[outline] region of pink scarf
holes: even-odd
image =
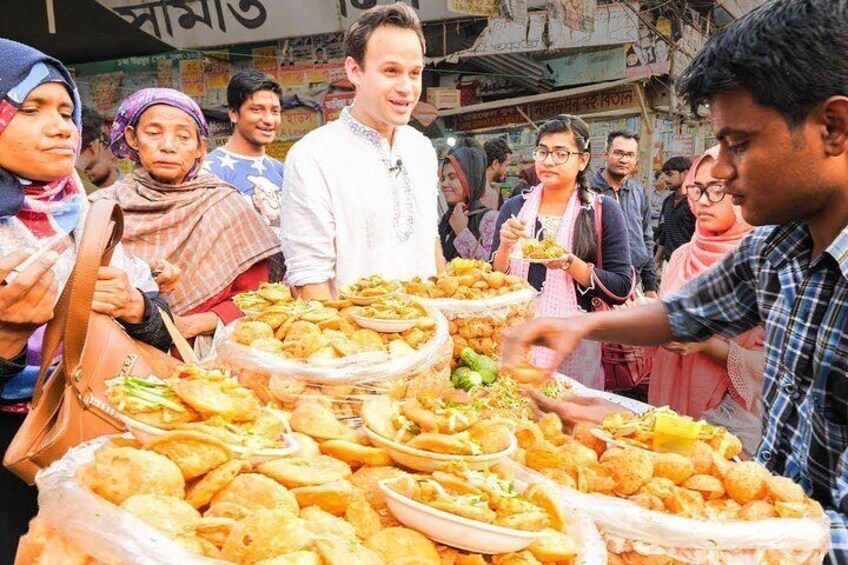
[[[754,400],[760,396],[763,376],[762,366],[757,353],[752,354],[751,350],[762,350],[764,334],[763,328],[756,328],[729,341],[731,350],[728,362],[723,367],[701,354],[682,356],[659,347],[654,359],[649,392],[649,403],[655,406],[667,405],[682,414],[698,418],[703,412],[717,407],[727,392],[748,411],[756,408]],[[673,294],[729,254],[753,228],[742,219],[740,209],[734,206],[737,220],[727,232],[717,234],[704,230],[698,220],[693,240],[675,250],[664,273],[660,290],[661,298]],[[718,147],[714,147],[696,160],[686,177],[685,185],[693,183],[699,168],[709,159],[714,162],[718,154]]]
[[[536,316],[543,317],[565,318],[583,314],[578,303],[573,278],[563,270],[548,270],[543,287],[536,299]],[[598,373],[599,359],[593,359],[591,355],[582,355],[579,349],[573,354],[559,367],[559,371],[582,382],[588,380],[587,385],[594,385]],[[582,208],[576,188],[567,205],[554,238],[558,244],[567,250],[573,249],[573,237],[575,225]],[[524,195],[525,202],[518,214],[518,219],[528,226],[534,227],[537,221],[544,187],[540,184]],[[554,352],[545,348],[533,348],[533,363],[542,367],[547,367],[553,362]],[[524,261],[510,260],[510,272],[527,280],[530,264]],[[545,236],[550,238],[552,233]]]

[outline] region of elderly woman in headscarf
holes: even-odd
[[[732,339],[714,337],[702,343],[672,343],[660,348],[655,355],[649,388],[648,401],[655,406],[668,405],[679,413],[698,418],[704,418],[727,427],[741,438],[747,453],[754,453],[760,440],[761,395],[764,367],[764,330],[759,327]],[[691,241],[674,251],[666,269],[660,290],[660,297],[670,296],[729,254],[753,228],[743,220],[739,207],[734,206],[724,191],[724,182],[712,176],[712,169],[718,155],[718,146],[708,151],[693,164],[684,182],[690,206],[696,218],[696,231]]]
[[[88,204],[74,165],[80,149],[80,103],[74,82],[61,63],[28,46],[0,38],[0,178],[0,388],[0,442],[5,450],[26,416],[41,355],[43,325],[52,318],[54,306],[73,269]],[[127,254],[120,244],[114,251],[110,266],[99,269],[92,309],[114,317],[132,337],[166,351],[172,345],[158,308],[166,309],[147,265]],[[0,517],[0,562],[12,562],[19,537],[37,509],[35,490],[4,469],[0,470],[0,489],[6,502]],[[26,262],[31,253],[49,248],[38,260]]]
[[[232,302],[233,295],[256,289],[261,282],[280,280],[283,265],[279,242],[274,233],[240,192],[214,175],[200,172],[208,129],[202,111],[193,99],[175,90],[163,88],[149,88],[136,92],[122,102],[112,127],[111,149],[118,158],[130,158],[139,166],[132,175],[93,195],[92,199],[107,198],[116,200],[125,213],[124,246],[152,265],[164,260],[176,266],[182,274],[165,296],[177,316],[177,326],[187,338],[213,333],[220,322],[227,323],[242,315]]]
[[[459,257],[489,261],[498,213],[486,207],[482,202],[486,188],[486,153],[478,147],[462,146],[453,149],[443,162],[441,176],[441,190],[449,207],[439,223],[439,233],[445,259],[450,260]]]

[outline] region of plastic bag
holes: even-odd
[[[111,438],[100,437],[73,448],[61,459],[39,473],[37,477],[39,511],[38,518],[48,528],[72,544],[82,552],[103,563],[119,563],[123,565],[159,565],[163,563],[178,563],[182,565],[213,565],[225,562],[191,554],[161,533],[118,507],[94,494],[80,484],[77,479],[79,472],[93,461],[95,452]],[[51,562],[41,561],[42,565],[59,565],[59,561]]]
[[[339,418],[356,418],[361,401],[373,394],[389,394],[396,398],[411,396],[427,390],[439,393],[450,387],[450,363],[452,344],[448,330],[448,322],[440,312],[431,306],[426,306],[428,313],[436,322],[436,329],[430,340],[414,353],[396,358],[385,352],[371,352],[318,362],[307,362],[303,360],[283,358],[237,343],[230,338],[235,327],[235,322],[226,327],[216,339],[217,356],[210,364],[216,367],[237,372],[240,382],[254,391],[263,402],[277,401],[283,409],[291,409],[299,397],[317,392],[333,401],[333,407]]]
[[[453,358],[458,360],[460,351],[465,347],[470,347],[478,353],[489,356],[500,355],[500,334],[504,329],[520,325],[533,318],[535,311],[535,300],[537,293],[531,286],[525,289],[490,298],[474,300],[465,300],[445,298],[439,299],[428,299],[417,297],[421,302],[442,312],[448,320],[450,333],[454,344]]]
[[[745,409],[729,395],[725,395],[720,404],[714,408],[701,414],[701,418],[715,425],[724,427],[739,438],[742,442],[744,451],[749,454],[755,454],[762,439],[762,420]]]
[[[672,558],[683,563],[697,565],[820,565],[830,544],[830,527],[828,519],[772,519],[753,521],[710,522],[690,519],[645,509],[628,500],[597,494],[586,494],[559,484],[528,468],[519,465],[520,469],[516,476],[527,482],[546,484],[555,492],[559,503],[585,513],[594,521],[605,541],[609,552],[619,554],[634,551],[643,555],[656,555]]]

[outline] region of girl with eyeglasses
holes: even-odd
[[[727,427],[742,439],[746,452],[753,454],[760,440],[761,393],[764,368],[763,329],[759,327],[731,340],[715,336],[702,343],[670,343],[658,349],[654,359],[648,398],[653,406],[668,405],[677,412],[697,418],[704,418]],[[742,219],[741,212],[724,193],[724,182],[712,176],[712,169],[718,154],[717,145],[695,161],[684,182],[689,204],[697,219],[695,233],[691,241],[679,247],[672,255],[664,274],[660,291],[661,298],[671,295],[730,253],[753,228]]]
[[[575,116],[562,115],[544,123],[538,133],[534,157],[536,172],[541,182],[530,190],[507,201],[500,211],[493,243],[493,266],[496,270],[513,273],[526,279],[540,292],[536,306],[536,316],[564,318],[579,315],[591,311],[593,297],[613,305],[620,302],[614,295],[625,297],[631,285],[630,253],[625,221],[621,208],[615,200],[595,195],[589,190],[588,171],[590,157],[589,132],[587,124]],[[578,351],[559,367],[561,372],[589,386],[604,390],[600,344],[592,342],[582,342]],[[509,258],[521,238],[553,239],[568,252],[564,260],[543,264],[534,264]],[[549,366],[553,358],[552,350],[535,348],[532,361],[539,366]],[[598,240],[594,206],[601,206],[601,236]],[[596,268],[599,246],[602,257],[602,266]]]

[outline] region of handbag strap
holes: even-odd
[[[34,389],[33,404],[37,403],[46,378],[60,345],[64,343],[63,363],[67,371],[73,371],[79,364],[85,342],[98,270],[101,265],[108,265],[114,248],[120,240],[123,230],[123,215],[116,202],[104,198],[92,204],[88,212],[83,232],[77,250],[76,263],[54,312],[54,317],[47,325],[43,342],[41,365]]]
[[[602,251],[603,245],[602,214],[602,207],[603,195],[597,194],[594,199],[594,216],[597,246],[596,259],[596,266],[599,270],[603,268],[603,255]],[[594,268],[592,273],[596,286],[607,295],[615,300],[624,302],[634,297],[637,284],[637,277],[635,267],[631,266],[631,285],[627,295],[623,297],[619,296],[612,292],[606,287],[598,276],[594,272]]]
[[[158,308],[164,324],[184,362],[194,364],[199,364],[199,360],[194,350],[165,311],[161,308]]]

